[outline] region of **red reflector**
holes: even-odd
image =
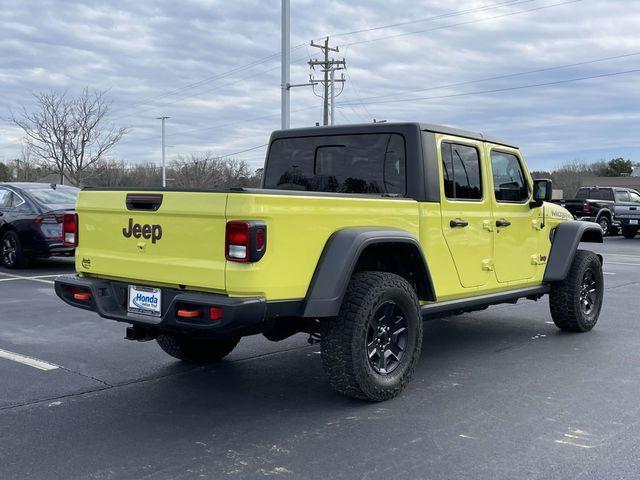
[[[256,249],[261,251],[264,247],[265,241],[265,233],[264,228],[257,228],[256,231]]]
[[[183,309],[179,309],[177,313],[178,317],[185,318],[198,318],[202,312],[198,309],[194,310]]]
[[[85,301],[89,300],[92,298],[92,294],[88,292],[82,292],[78,293],[74,293],[72,297],[76,300]]]
[[[211,320],[218,320],[222,318],[223,316],[223,311],[222,307],[217,307],[213,306],[215,307],[210,307],[209,316]]]

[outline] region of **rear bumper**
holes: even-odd
[[[624,226],[632,226],[636,227],[640,225],[640,217],[636,217],[638,218],[620,218],[619,220],[623,227]]]
[[[184,334],[192,334],[200,336],[210,334],[215,336],[232,333],[247,334],[260,331],[266,317],[267,303],[264,298],[255,297],[232,298],[219,294],[195,292],[174,289],[162,288],[162,301],[161,316],[157,317],[127,312],[128,297],[128,284],[120,282],[69,275],[55,278],[55,292],[62,300],[72,306],[96,312],[102,317],[128,323],[135,326],[148,327],[154,330]],[[177,316],[178,305],[187,305],[201,308],[203,313],[201,318],[185,319]],[[222,319],[210,320],[207,314],[209,307],[222,307]],[[88,300],[76,300],[73,294],[78,289],[90,292],[92,297]]]

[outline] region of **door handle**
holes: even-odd
[[[501,219],[496,221],[496,227],[507,227],[511,225],[511,222],[508,221],[504,219]]]
[[[461,228],[466,227],[468,226],[468,222],[464,220],[460,219],[452,219],[450,222],[450,227],[453,228]]]

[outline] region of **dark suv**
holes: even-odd
[[[16,183],[0,183],[0,264],[8,268],[16,268],[27,265],[29,258],[44,258],[52,256],[72,256],[75,248],[62,237],[63,214],[74,211],[76,199],[79,189],[68,186],[40,183],[14,182]]]

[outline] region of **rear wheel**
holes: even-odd
[[[11,269],[26,266],[27,260],[22,251],[20,240],[17,234],[13,231],[7,231],[2,237],[0,241],[0,263],[7,268]]]
[[[603,215],[602,215],[598,221],[598,225],[599,224],[602,231],[603,236],[604,236],[610,233],[611,222],[609,218],[607,216]]]
[[[339,392],[345,395],[371,401],[381,401],[396,397],[409,381],[420,355],[422,343],[422,323],[417,295],[409,283],[399,275],[383,272],[362,272],[354,275],[348,287],[338,316],[324,321],[321,341],[321,353],[323,366],[332,386]]]
[[[552,284],[550,295],[550,310],[555,325],[562,330],[576,332],[585,332],[591,330],[597,322],[602,305],[604,289],[602,266],[596,254],[590,251],[578,250],[575,256],[569,272],[565,280]]]
[[[622,233],[625,238],[630,239],[635,238],[636,235],[638,231],[638,227],[632,227],[624,226],[626,227],[622,227]]]
[[[234,337],[222,339],[211,339],[203,340],[189,339],[174,335],[163,334],[158,336],[156,340],[158,344],[164,352],[176,358],[190,363],[205,364],[217,362],[229,354],[235,348],[241,337]]]

